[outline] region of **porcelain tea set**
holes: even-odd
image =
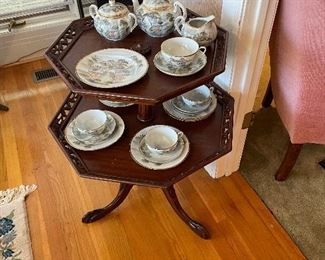
[[[137,0],[133,0],[133,5],[135,14],[131,13],[126,6],[113,0],[109,0],[109,2],[98,9],[96,5],[91,5],[89,8],[89,12],[94,21],[94,26],[98,33],[107,39],[113,41],[118,41],[122,40],[130,34],[135,29],[137,25],[146,33],[152,37],[165,37],[174,31],[175,28],[181,36],[193,39],[201,45],[207,46],[214,41],[217,35],[217,27],[213,21],[215,18],[213,15],[208,17],[199,17],[191,19],[186,23],[187,13],[186,9],[180,2],[171,0],[144,0],[141,6]]]
[[[163,103],[163,106],[166,112],[172,117],[180,121],[189,122],[196,122],[204,119],[210,116],[215,110],[217,106],[217,100],[213,92],[213,88],[209,89],[206,85],[205,87],[204,85],[197,88],[174,98]]]
[[[189,142],[186,136],[179,130],[170,126],[164,125],[158,125],[145,128],[136,134],[132,140],[130,146],[130,152],[133,159],[140,165],[147,168],[157,170],[168,169],[176,166],[185,160],[189,152]],[[73,120],[69,123],[65,130],[65,137],[68,143],[73,147],[79,150],[86,151],[94,151],[109,147],[120,139],[125,129],[124,123],[121,117],[110,111],[105,111],[97,109],[90,109],[81,113]]]
[[[191,39],[183,37],[175,37],[167,40],[162,43],[161,47],[161,51],[156,54],[153,61],[156,68],[162,72],[168,75],[181,77],[184,76],[188,76],[196,73],[206,66],[207,58],[205,54],[207,48],[203,47],[200,47],[197,42]]]
[[[217,28],[213,21],[215,16],[193,18],[186,22],[187,13],[185,8],[181,3],[170,0],[144,0],[140,6],[137,0],[133,0],[135,14],[131,13],[126,6],[113,0],[109,0],[109,2],[98,9],[94,4],[90,6],[89,11],[94,20],[94,25],[99,34],[111,41],[119,41],[128,36],[138,24],[141,29],[152,37],[164,37],[171,33],[175,28],[182,37],[175,37],[165,40],[161,45],[161,49],[155,56],[153,62],[158,70],[168,75],[180,77],[192,75],[204,68],[207,63],[206,48],[217,37]],[[76,74],[81,81],[91,86],[99,88],[114,88],[126,86],[140,79],[147,73],[149,66],[147,59],[141,54],[133,50],[118,48],[111,48],[94,52],[81,59],[76,66]],[[143,129],[134,136],[130,144],[130,153],[135,162],[144,167],[155,170],[169,169],[178,165],[185,160],[189,152],[190,143],[185,134],[176,128],[165,125],[155,125]],[[120,139],[125,129],[124,121],[120,116],[111,111],[95,109],[90,109],[81,113],[67,125],[64,132],[67,142],[74,148],[85,151],[93,151],[109,147]],[[166,112],[172,117],[180,121],[193,122],[207,118],[216,110],[217,101],[212,89],[202,86],[165,102],[163,106]],[[103,104],[110,107],[126,107],[134,104],[119,101],[99,100]]]
[[[73,121],[69,123],[65,130],[65,136],[68,143],[73,147],[80,150],[87,151],[92,151],[105,148],[115,143],[122,135],[124,131],[125,126],[122,118],[118,115],[110,111],[104,111],[96,109],[91,109],[83,112],[78,115]]]
[[[144,167],[155,170],[159,170],[168,169],[177,166],[185,160],[189,152],[189,141],[183,132],[173,127],[165,125],[155,125],[143,129],[136,134],[132,140],[130,146],[130,153],[135,162]]]

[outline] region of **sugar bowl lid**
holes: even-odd
[[[115,0],[109,0],[109,3],[105,4],[99,8],[99,11],[98,11],[100,15],[109,18],[119,18],[124,16],[128,14],[129,12],[128,8],[123,4],[121,3],[116,3]]]

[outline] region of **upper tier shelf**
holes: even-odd
[[[71,23],[68,27],[48,50],[45,55],[50,63],[73,92],[83,95],[92,95],[102,99],[107,99],[117,101],[127,101],[139,104],[152,105],[161,103],[196,87],[211,81],[217,75],[223,72],[225,68],[228,32],[218,26],[218,35],[216,41],[207,50],[208,63],[204,69],[196,74],[186,77],[173,77],[164,74],[154,67],[153,60],[154,56],[160,49],[161,43],[168,38],[178,36],[174,33],[164,38],[153,38],[147,35],[137,27],[125,40],[117,42],[112,42],[105,39],[98,34],[94,28],[92,18],[89,17],[77,20]],[[77,62],[85,56],[97,50],[108,48],[129,48],[139,43],[143,43],[148,44],[151,48],[151,53],[145,56],[149,62],[149,69],[147,74],[140,80],[128,86],[115,89],[100,89],[89,86],[81,82],[77,77],[75,73],[75,69]],[[189,11],[192,16],[193,12]]]

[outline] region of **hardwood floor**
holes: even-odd
[[[203,240],[196,236],[176,215],[159,189],[135,187],[122,205],[107,217],[97,222],[87,225],[81,223],[81,218],[85,212],[106,205],[116,194],[119,185],[106,182],[83,179],[78,176],[68,162],[47,129],[47,125],[64,99],[68,91],[61,80],[55,80],[34,84],[31,77],[32,70],[48,66],[45,61],[38,61],[22,65],[0,69],[0,102],[5,102],[11,109],[7,112],[0,112],[0,189],[5,189],[19,185],[34,183],[38,185],[38,189],[27,198],[27,205],[34,258],[38,260],[51,259],[59,260],[72,259],[217,259],[304,259],[303,255],[239,173],[214,181],[202,170],[179,183],[176,187],[181,203],[191,216],[207,226],[212,236],[211,240]]]

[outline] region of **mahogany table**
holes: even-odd
[[[219,27],[217,40],[207,49],[208,63],[203,70],[192,76],[177,78],[166,75],[157,70],[153,64],[153,58],[160,48],[160,44],[167,38],[150,38],[138,28],[122,42],[110,42],[98,35],[94,28],[91,17],[73,21],[46,53],[46,57],[71,90],[68,96],[50,124],[49,128],[57,142],[78,173],[82,177],[120,183],[120,188],[116,197],[110,204],[103,208],[89,212],[81,219],[85,223],[90,223],[102,218],[121,204],[127,196],[133,185],[140,185],[161,188],[170,204],[179,216],[196,234],[205,239],[209,238],[209,234],[205,227],[188,216],[179,203],[173,185],[194,172],[231,151],[232,147],[232,134],[234,101],[232,97],[213,82],[214,77],[225,70],[226,50],[228,33]],[[94,51],[105,48],[130,48],[139,43],[145,43],[151,47],[151,52],[146,56],[150,66],[147,75],[140,80],[128,86],[116,89],[97,89],[80,82],[75,74],[75,65],[80,59]],[[81,112],[91,108],[109,109],[97,100],[100,99],[131,102],[137,105],[124,108],[110,108],[110,110],[120,115],[125,123],[126,129],[121,139],[112,146],[98,151],[86,152],[75,149],[66,142],[64,135],[64,130],[68,123],[72,120]],[[172,169],[156,171],[147,169],[139,165],[132,159],[129,151],[131,140],[137,132],[146,127],[154,124],[164,124],[173,126],[184,132],[190,141],[190,153],[183,163]],[[199,122],[188,123],[175,120],[166,114],[161,103],[203,84],[213,87],[218,103],[216,111],[208,118]],[[172,33],[169,37],[173,37]]]

